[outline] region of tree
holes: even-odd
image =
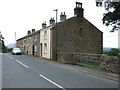
[[[7,50],[7,48],[4,43],[4,38],[1,33],[0,31],[0,52],[1,52],[5,53]]]
[[[103,24],[105,24],[107,26],[112,26],[112,30],[109,31],[113,32],[120,29],[120,0],[96,0],[96,6],[100,7],[104,7],[106,11],[106,13],[104,13],[103,17],[102,21],[103,19]],[[115,2],[116,1],[118,2]]]

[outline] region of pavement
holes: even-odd
[[[111,80],[117,81],[120,82],[120,78],[119,77],[120,75],[113,73],[112,73],[105,71],[97,69],[92,69],[87,67],[79,66],[75,65],[67,64],[62,63],[50,60],[39,57],[41,61],[42,60],[44,62],[51,64],[55,64],[59,67],[71,69],[84,73],[96,76],[96,77],[100,77],[105,78]]]

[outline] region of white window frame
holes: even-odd
[[[37,51],[37,45],[34,45],[35,51],[36,53]]]
[[[44,31],[44,38],[46,41],[47,37],[47,31]]]
[[[47,43],[44,43],[44,53],[47,54]]]

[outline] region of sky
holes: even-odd
[[[107,27],[102,23],[103,13],[105,12],[104,8],[98,7],[96,7],[96,5],[95,0],[0,0],[0,30],[2,34],[5,39],[4,40],[6,45],[15,42],[15,31],[16,33],[16,39],[18,39],[26,35],[28,30],[34,29],[38,30],[42,28],[42,24],[45,20],[48,26],[49,25],[49,21],[51,17],[56,17],[56,15],[55,11],[52,10],[57,9],[58,9],[58,20],[56,21],[60,21],[60,14],[61,12],[65,12],[67,16],[67,19],[74,16],[75,1],[84,3],[83,4],[84,12],[84,17],[97,27],[97,28],[103,32],[103,47],[109,47],[118,48],[118,31],[117,31],[113,33],[108,32],[112,29],[111,27]]]

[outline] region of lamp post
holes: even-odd
[[[56,62],[57,60],[57,17],[58,9],[56,9],[52,10],[56,12]]]

